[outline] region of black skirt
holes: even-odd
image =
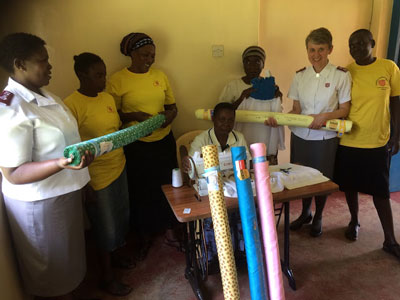
[[[331,179],[333,178],[333,174],[335,162],[336,152],[338,144],[338,138],[333,138],[325,140],[305,140],[291,133],[291,143],[290,162],[299,164],[313,168],[319,170],[325,176]]]
[[[339,186],[341,191],[347,191],[360,192],[379,197],[390,198],[389,185],[390,153],[387,146],[369,149],[340,146],[338,148],[335,167],[334,180]]]
[[[124,147],[127,163],[127,170],[128,184],[130,203],[130,211],[131,227],[136,230],[144,234],[154,234],[162,231],[166,228],[170,228],[173,224],[177,222],[169,205],[161,189],[161,185],[166,184],[170,184],[172,180],[172,170],[177,167],[176,148],[176,143],[172,131],[168,135],[159,141],[149,142],[136,141]]]

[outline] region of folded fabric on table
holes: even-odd
[[[279,177],[284,186],[288,189],[293,189],[310,185],[317,184],[322,182],[329,181],[329,178],[325,177],[320,171],[313,168],[294,164],[288,163],[284,164],[271,166],[269,168],[270,173],[275,176]]]
[[[81,157],[88,151],[96,157],[104,154],[131,143],[142,137],[143,137],[151,133],[155,130],[162,126],[165,121],[165,115],[159,114],[144,121],[116,132],[92,139],[68,146],[64,150],[64,157],[68,158],[72,157],[73,159],[70,165],[79,165],[81,161]]]

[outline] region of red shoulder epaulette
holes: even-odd
[[[303,68],[296,71],[296,73],[298,73],[303,71],[307,68],[305,67],[303,67]]]
[[[8,106],[10,105],[14,96],[14,94],[8,91],[4,90],[0,95],[0,104],[2,104]]]
[[[343,67],[338,66],[337,69],[344,72],[348,72],[348,69],[347,69]]]

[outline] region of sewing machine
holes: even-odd
[[[195,152],[193,156],[190,158],[191,170],[188,175],[190,179],[196,181],[193,185],[194,188],[199,195],[199,196],[203,196],[208,195],[207,180],[204,176],[204,162],[201,156],[200,152]],[[233,173],[233,167],[231,153],[229,152],[219,152],[219,158],[220,170],[222,174],[224,185],[224,193],[226,196],[235,197],[236,187],[234,178]],[[248,171],[250,168],[250,160],[246,161]],[[254,182],[253,177],[251,181],[253,189],[254,191]]]

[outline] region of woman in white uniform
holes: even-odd
[[[0,166],[3,177],[2,189],[7,214],[21,274],[26,292],[31,295],[56,299],[72,299],[71,293],[83,280],[86,270],[81,194],[81,190],[88,182],[90,178],[86,167],[94,158],[87,153],[83,158],[80,166],[70,167],[71,158],[63,158],[63,151],[66,146],[80,141],[77,125],[74,118],[58,97],[43,89],[49,82],[52,68],[48,61],[48,54],[43,40],[36,36],[25,33],[15,33],[4,37],[0,44],[0,65],[11,74],[7,86],[0,96],[0,139],[2,143],[0,150]]]
[[[327,177],[332,179],[336,152],[338,143],[338,139],[335,132],[319,130],[327,120],[346,117],[349,113],[351,96],[351,75],[346,69],[330,64],[328,57],[333,49],[331,33],[325,28],[319,28],[310,32],[305,41],[308,56],[311,66],[300,69],[296,73],[289,90],[288,97],[293,99],[293,107],[290,113],[312,115],[314,119],[309,128],[291,127],[291,162],[311,167],[319,170]],[[302,214],[290,226],[290,230],[298,230],[305,224],[309,223],[313,220],[310,233],[314,238],[322,235],[322,214],[328,195],[315,196],[316,211],[313,218],[311,212],[312,197],[303,199]]]

